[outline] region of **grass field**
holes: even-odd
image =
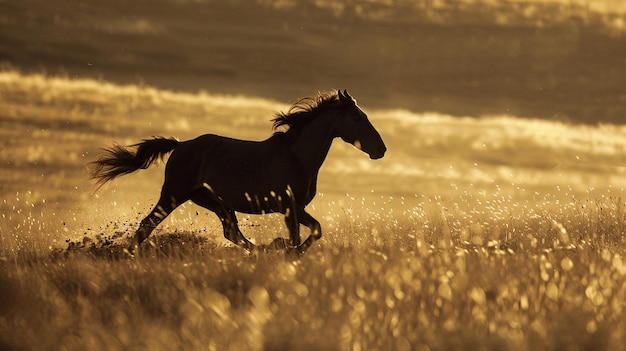
[[[625,25],[626,8],[619,0],[435,1],[180,1],[176,0],[0,1],[0,350],[622,350],[626,341],[626,190]],[[184,204],[159,226],[133,259],[124,254],[122,244],[157,200],[165,168],[161,165],[119,179],[97,191],[86,168],[101,148],[116,142],[127,146],[152,135],[174,136],[184,141],[206,132],[260,141],[272,133],[270,119],[298,98],[331,87],[350,90],[384,139],[389,152],[375,162],[352,146],[336,141],[319,175],[317,196],[307,209],[322,225],[323,237],[298,259],[278,253],[248,253],[224,240],[218,218],[192,203]],[[281,217],[238,215],[243,233],[257,244],[288,234]]]
[[[257,140],[269,136],[271,112],[288,107],[273,101],[239,96],[179,93],[134,85],[118,86],[105,81],[58,78],[7,71],[0,73],[2,141],[0,275],[0,332],[2,348],[19,350],[138,349],[360,350],[541,349],[618,350],[626,340],[624,305],[626,298],[624,167],[622,135],[624,127],[576,125],[503,116],[482,119],[454,118],[436,114],[415,114],[399,110],[368,110],[372,122],[386,139],[390,153],[379,162],[373,162],[352,147],[336,142],[320,175],[319,194],[310,211],[321,221],[325,235],[303,257],[295,261],[280,254],[250,254],[230,245],[221,235],[218,220],[198,207],[186,203],[156,231],[134,260],[123,255],[120,244],[159,195],[163,166],[120,179],[97,193],[87,179],[86,164],[101,147],[115,140],[127,144],[154,133],[187,139],[202,130]],[[280,217],[239,216],[244,233],[257,242],[268,242],[277,235],[287,236]]]

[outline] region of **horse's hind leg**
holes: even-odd
[[[224,237],[232,242],[249,250],[253,249],[255,245],[246,238],[240,230],[238,226],[238,221],[235,212],[224,207],[221,202],[209,188],[202,188],[193,193],[191,197],[192,201],[200,206],[205,208],[215,213],[219,217],[223,227],[224,233]]]
[[[162,194],[157,204],[148,215],[141,221],[133,239],[131,239],[131,242],[128,248],[129,252],[134,253],[135,250],[151,233],[178,205],[181,202],[177,202],[176,199],[170,196]]]
[[[222,223],[224,230],[224,236],[229,240],[238,245],[243,247],[248,250],[252,250],[255,245],[246,238],[240,230],[238,226],[238,221],[235,212],[231,210],[226,210],[223,212],[217,213]]]

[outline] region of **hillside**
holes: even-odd
[[[623,84],[626,79],[626,39],[624,35],[624,9],[619,2],[525,1],[490,2],[486,1],[347,2],[343,4],[323,1],[182,1],[166,0],[112,1],[94,0],[90,2],[26,0],[0,2],[0,62],[25,72],[41,72],[72,77],[100,78],[119,83],[143,83],[163,88],[192,92],[203,90],[215,93],[240,94],[288,101],[328,88],[347,88],[371,106],[378,108],[404,108],[416,112],[434,111],[457,116],[480,116],[497,114],[590,123],[626,123],[626,97]]]

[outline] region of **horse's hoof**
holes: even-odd
[[[240,245],[243,249],[249,253],[252,253],[258,249],[258,246],[249,241],[242,244]]]
[[[267,246],[268,249],[277,250],[284,250],[289,246],[284,238],[279,237],[275,239],[268,245]]]
[[[130,258],[134,258],[137,250],[139,246],[135,238],[132,238],[127,241],[127,247],[124,249],[123,250],[124,254],[128,255]]]
[[[301,248],[300,246],[289,246],[285,247],[285,257],[292,260],[296,260],[300,258],[303,254],[304,252]]]
[[[123,253],[129,258],[134,259],[135,257],[135,249],[130,247],[123,249]]]

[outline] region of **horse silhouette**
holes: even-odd
[[[346,90],[334,93],[318,93],[317,98],[304,98],[295,103],[287,113],[278,113],[273,120],[274,134],[264,141],[249,141],[208,134],[183,142],[172,138],[154,137],[128,147],[116,145],[106,149],[92,164],[92,178],[96,179],[98,185],[102,185],[121,175],[128,174],[148,167],[171,152],[165,170],[165,179],[158,202],[154,208],[141,222],[128,248],[131,254],[170,213],[181,204],[189,200],[217,214],[223,226],[225,238],[249,250],[257,248],[240,231],[235,212],[252,214],[283,213],[289,233],[289,240],[278,238],[261,249],[284,249],[289,252],[304,253],[322,234],[320,223],[304,209],[315,198],[318,173],[336,136],[369,155],[372,160],[382,158],[387,150],[381,136]],[[300,223],[310,229],[310,236],[302,243],[300,236]]]

